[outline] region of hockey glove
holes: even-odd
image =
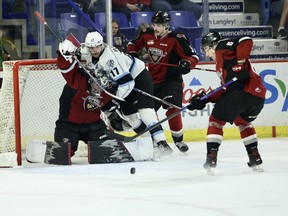
[[[114,130],[119,132],[126,131],[132,128],[133,127],[116,112],[118,111],[115,111],[113,112],[109,115],[107,119],[107,124],[110,125],[108,126]]]
[[[179,67],[181,71],[182,74],[186,74],[190,72],[191,68],[191,62],[189,60],[185,59],[181,59],[179,62]]]
[[[205,108],[206,104],[208,101],[208,99],[201,100],[201,98],[205,96],[206,94],[203,90],[200,94],[193,96],[189,102],[189,105],[186,107],[190,110],[195,110],[193,109],[200,110],[201,110]]]
[[[245,65],[243,64],[240,64],[232,66],[232,71],[234,72],[235,76],[236,77],[238,81],[242,82],[246,80],[250,77],[250,75],[249,70],[248,72],[245,68]]]
[[[69,34],[68,36],[63,42],[59,43],[59,50],[61,54],[64,58],[65,60],[70,62],[72,64],[73,56],[80,45],[79,41],[77,40],[73,34]]]

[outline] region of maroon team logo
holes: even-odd
[[[163,51],[161,49],[155,48],[149,48],[148,52],[150,57],[153,62],[153,63],[157,64],[163,56]]]

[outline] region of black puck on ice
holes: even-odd
[[[136,170],[133,166],[130,170],[130,174],[135,174]]]

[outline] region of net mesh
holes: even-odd
[[[65,81],[56,66],[56,61],[38,60],[27,60],[20,63],[17,72],[19,77],[18,82],[14,83],[13,78],[13,69],[16,63],[16,61],[3,62],[3,79],[2,88],[0,94],[0,153],[11,152],[15,151],[15,132],[14,93],[13,86],[19,84],[20,121],[21,147],[24,150],[29,140],[53,140],[55,122],[58,116],[59,100]]]

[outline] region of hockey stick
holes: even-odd
[[[91,75],[90,71],[86,68],[85,67],[80,61],[81,60],[78,60],[77,56],[74,55],[76,54],[71,54],[73,57],[77,62],[83,69],[92,80],[96,83],[98,87],[108,95],[116,99],[123,101],[125,101],[124,99],[113,94],[109,92],[100,85],[96,79],[96,78]],[[38,11],[34,11],[34,13],[41,21],[51,32],[59,42],[59,43],[63,42],[57,34],[53,31],[45,20],[39,13]]]
[[[108,95],[116,99],[121,101],[125,101],[126,100],[113,94],[109,92],[100,85],[102,84],[99,84],[96,78],[92,76],[92,75],[88,69],[86,68],[85,67],[77,57],[78,56],[75,56],[73,55],[74,58],[81,67],[86,73],[93,81],[94,82],[95,82],[98,87]]]
[[[155,124],[147,128],[141,132],[136,134],[136,135],[129,137],[116,133],[107,130],[106,132],[106,136],[113,139],[117,139],[120,140],[124,142],[129,142],[135,139],[145,133],[155,128],[160,125],[164,122],[175,117],[176,116],[180,113],[186,110],[189,105],[183,107],[174,113],[161,120]],[[235,81],[237,81],[237,79],[235,76],[234,78],[222,85],[217,88],[199,99],[202,101],[206,99],[217,92],[224,88],[225,88]]]
[[[54,29],[51,29],[47,22],[45,20],[39,13],[38,11],[34,11],[34,13],[41,21],[50,31],[55,37],[59,42],[63,42],[62,41],[58,35],[52,30]]]
[[[193,67],[195,68],[189,68],[192,69],[204,71],[211,72],[218,72],[216,70],[203,68]],[[179,67],[180,66],[176,64],[162,63],[157,63],[149,62],[149,63],[162,65],[175,67]]]
[[[165,100],[159,98],[146,92],[141,90],[137,88],[134,88],[133,90],[139,93],[152,98],[170,107],[177,108],[177,109],[181,109],[183,107],[180,107]]]

